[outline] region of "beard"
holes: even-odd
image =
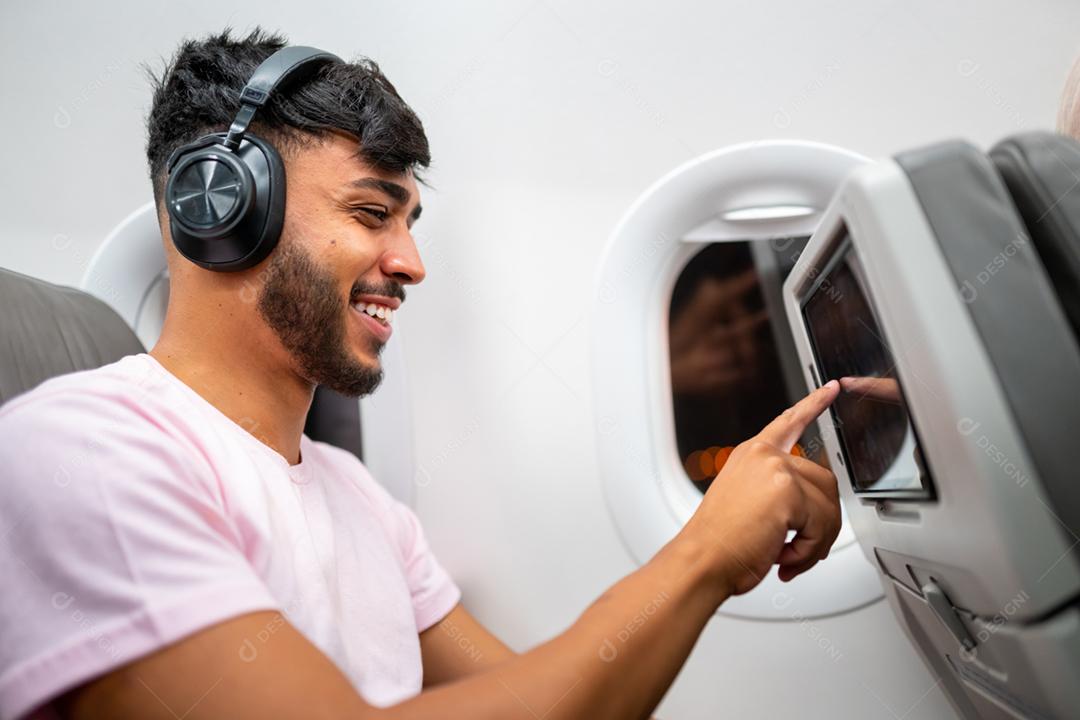
[[[261,316],[278,337],[295,362],[297,371],[312,384],[326,387],[346,397],[359,397],[372,393],[382,381],[382,367],[366,365],[354,355],[348,346],[348,314],[353,312],[347,299],[342,298],[332,275],[324,270],[304,251],[294,243],[282,242],[273,255],[265,272],[266,280],[258,296],[257,307]],[[372,289],[358,285],[353,287],[350,298],[360,293],[380,294],[399,298],[404,295],[400,285]],[[383,348],[382,343],[369,335],[372,352],[377,358]]]

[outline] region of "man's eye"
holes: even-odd
[[[376,219],[381,222],[385,221],[389,217],[389,213],[385,209],[370,207],[358,207],[354,212],[363,214]]]

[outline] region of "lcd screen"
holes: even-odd
[[[846,467],[856,492],[904,497],[926,497],[931,494],[929,478],[919,450],[917,434],[910,421],[903,390],[896,372],[896,364],[865,292],[865,272],[846,235],[815,287],[803,302],[803,313],[822,383],[835,379],[841,382],[841,392],[831,409]]]

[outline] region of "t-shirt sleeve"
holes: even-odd
[[[461,592],[445,569],[441,565],[430,548],[418,518],[410,508],[396,499],[390,498],[392,517],[402,558],[405,575],[410,591],[416,623],[419,632],[426,630],[444,618],[460,600]]]
[[[137,408],[100,395],[67,393],[16,399],[0,410],[0,476],[3,480],[0,507],[0,639],[0,717],[17,718],[75,686],[179,640],[203,628],[243,613],[279,607],[243,553],[238,531],[223,508],[209,465],[184,439],[159,427]]]

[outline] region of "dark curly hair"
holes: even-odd
[[[306,81],[275,93],[259,112],[250,130],[275,144],[283,154],[336,130],[348,132],[360,140],[359,158],[379,169],[396,174],[428,167],[430,160],[429,144],[419,118],[403,100],[373,60],[361,58],[354,62],[325,65]],[[186,39],[159,75],[147,68],[154,87],[152,106],[147,119],[147,155],[155,199],[160,201],[164,189],[166,162],[174,149],[207,133],[227,130],[239,107],[239,93],[257,66],[274,52],[288,44],[285,36],[255,28],[246,37],[233,38],[231,28],[199,40]]]

